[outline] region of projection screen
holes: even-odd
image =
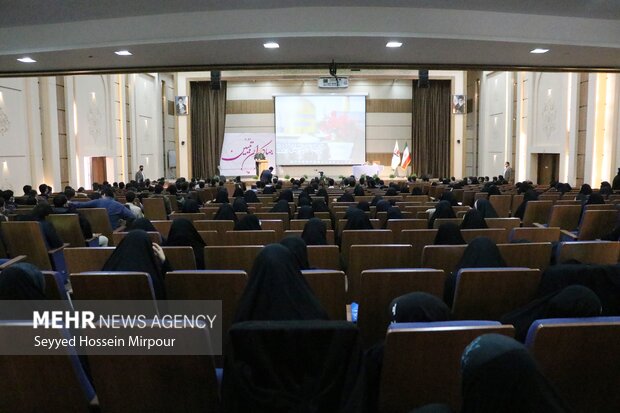
[[[362,95],[300,95],[292,96],[275,96],[276,161],[278,165],[346,165],[361,164],[365,162],[365,127],[366,97]]]

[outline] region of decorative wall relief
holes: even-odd
[[[551,95],[552,94],[548,94],[545,100],[542,112],[541,120],[543,125],[542,126],[546,139],[549,140],[556,129],[556,110],[554,101]]]
[[[0,136],[5,136],[8,132],[10,128],[10,122],[8,116],[0,106]]]
[[[102,124],[102,115],[101,111],[98,106],[97,101],[93,98],[90,103],[89,108],[88,114],[87,114],[89,134],[95,142],[99,142],[101,136]]]

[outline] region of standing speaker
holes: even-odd
[[[211,81],[210,86],[211,84],[211,90],[220,90],[221,86],[221,72],[219,71],[211,71],[210,75],[211,77]]]
[[[418,73],[419,77],[418,82],[417,84],[418,88],[429,88],[430,84],[429,83],[429,71],[427,70],[419,70]]]

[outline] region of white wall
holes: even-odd
[[[0,78],[0,188],[5,189],[13,189],[16,195],[22,195],[21,188],[28,183],[35,186],[44,181],[43,168],[35,165],[42,166],[41,127],[40,123],[38,78]]]

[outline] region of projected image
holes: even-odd
[[[276,121],[276,161],[278,165],[329,165],[356,164],[365,162],[365,96],[313,96],[278,96],[275,101]]]

